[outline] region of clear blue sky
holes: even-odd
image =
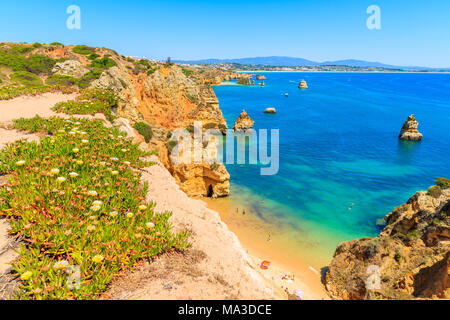
[[[306,0],[284,1],[248,0],[244,2],[232,0],[189,1],[167,0],[163,1],[143,0],[114,1],[60,0],[0,1],[0,41],[49,43],[55,41],[67,44],[83,44],[108,47],[126,55],[145,56],[152,58],[163,58],[170,56],[175,59],[232,58],[276,55],[298,57],[319,61],[346,59],[360,59],[398,65],[413,65],[439,67],[450,67],[450,0]],[[82,30],[70,30],[66,28],[67,13],[66,8],[73,3],[81,8]],[[382,30],[367,30],[367,6],[377,4],[381,9]]]

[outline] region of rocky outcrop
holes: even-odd
[[[266,86],[265,85],[265,83],[263,80],[259,85],[262,87]]]
[[[82,65],[79,61],[73,60],[67,60],[67,61],[56,63],[52,71],[54,73],[59,75],[68,76],[76,78],[80,78],[90,71]]]
[[[305,80],[302,80],[299,85],[299,88],[302,89],[308,89],[308,86]]]
[[[342,243],[338,245],[325,279],[326,288],[334,298],[343,299],[377,299],[450,298],[450,282],[449,278],[450,254],[450,190],[446,181],[443,185],[430,188],[428,192],[422,191],[418,192],[406,203],[396,208],[384,218],[388,224],[376,238],[366,238]]]
[[[253,129],[254,123],[255,123],[250,117],[245,110],[243,110],[236,121],[233,127],[233,131],[242,131],[244,132]]]
[[[399,139],[404,140],[418,141],[422,140],[423,136],[418,130],[418,126],[419,124],[416,119],[414,115],[410,115],[405,122],[401,130],[399,137]]]
[[[252,76],[251,74],[243,73],[238,73],[237,76],[237,84],[246,85],[251,85]]]
[[[259,80],[266,80],[266,77],[263,75],[256,75],[256,79]]]
[[[274,108],[266,108],[264,111],[264,113],[274,114],[276,113],[276,109]]]

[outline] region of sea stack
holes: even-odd
[[[264,113],[273,114],[277,113],[276,112],[276,109],[274,108],[269,108],[265,109]]]
[[[237,84],[246,85],[251,85],[252,81],[251,81],[253,76],[250,74],[243,73],[239,73],[237,76]]]
[[[256,75],[256,79],[259,80],[266,80],[266,77],[263,75]]]
[[[305,80],[302,80],[299,85],[299,88],[302,89],[308,89],[308,86]]]
[[[233,131],[236,132],[243,132],[252,130],[252,129],[254,125],[254,120],[251,119],[245,110],[243,110],[241,114],[240,114],[233,127]]]
[[[405,122],[401,130],[399,137],[399,139],[403,140],[418,141],[422,140],[423,136],[417,129],[419,124],[414,115],[410,115]]]
[[[265,82],[263,80],[260,84],[261,87],[265,86]]]

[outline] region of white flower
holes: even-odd
[[[101,201],[97,200],[93,202],[93,205],[96,206],[100,206],[104,203]]]
[[[110,173],[114,176],[117,176],[119,173],[119,171],[113,171]]]
[[[127,218],[133,218],[134,214],[130,212],[129,212],[126,214]]]
[[[122,162],[126,165],[131,165],[131,162],[127,161]]]
[[[147,224],[146,222],[146,227],[149,229],[153,229],[155,227],[154,223],[150,222],[148,222]]]
[[[16,163],[17,166],[21,166],[25,165],[26,161],[22,160],[18,161]]]
[[[89,142],[89,140],[85,139],[83,139],[82,142],[84,144],[88,144]]]
[[[59,261],[54,264],[54,269],[57,270],[63,270],[68,267],[69,264],[67,260],[61,260],[63,261]]]
[[[125,153],[129,150],[126,149],[121,149],[122,152]]]
[[[118,214],[118,212],[117,211],[113,211],[108,214],[112,217],[116,217]]]
[[[147,206],[145,205],[140,205],[139,208],[140,211],[143,211],[147,209]]]
[[[101,208],[101,206],[97,205],[92,205],[90,209],[95,212],[99,211]]]
[[[60,170],[56,168],[54,168],[50,170],[50,173],[53,175],[58,175],[60,172]]]
[[[119,159],[115,157],[112,157],[111,160],[114,161],[119,161]]]
[[[70,172],[69,175],[71,178],[75,178],[79,176],[79,174],[75,172]]]
[[[59,181],[61,183],[66,181],[66,178],[64,177],[59,177],[56,179],[58,183]]]
[[[93,190],[89,190],[91,191],[88,191],[88,195],[91,196],[96,196],[99,194],[95,191]]]
[[[78,153],[79,151],[79,149],[78,148],[74,148],[71,150],[75,153]]]

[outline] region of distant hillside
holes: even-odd
[[[237,59],[214,59],[192,60],[176,60],[175,63],[199,64],[235,63],[245,65],[259,65],[281,67],[306,66],[321,66],[332,65],[341,66],[358,67],[381,68],[392,69],[415,70],[431,71],[430,70],[450,71],[450,68],[435,68],[415,66],[398,66],[385,64],[378,62],[373,62],[353,59],[321,62],[317,62],[305,59],[299,58],[276,56],[271,56],[269,57],[239,58]]]

